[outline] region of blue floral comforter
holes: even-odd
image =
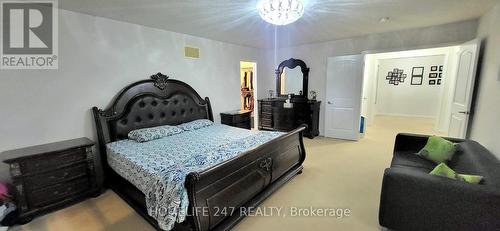
[[[186,131],[178,134],[147,142],[141,143],[131,140],[123,140],[107,144],[108,163],[116,172],[134,185],[145,194],[148,214],[157,220],[160,227],[165,230],[171,230],[175,223],[184,221],[188,211],[188,197],[184,185],[185,177],[191,172],[198,172],[213,166],[285,133],[278,132],[258,131],[251,131],[218,124],[191,131]]]

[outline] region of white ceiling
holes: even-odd
[[[500,0],[303,0],[306,6],[304,16],[296,22],[287,26],[277,27],[276,31],[280,38],[280,46],[288,46],[333,40],[375,33],[430,26],[478,18]],[[258,0],[83,0],[60,0],[59,8],[147,26],[242,45],[260,48],[274,47],[275,27],[261,20],[255,8]],[[390,17],[389,21],[385,23],[378,22],[381,17]]]

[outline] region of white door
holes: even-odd
[[[449,137],[465,138],[467,133],[468,126],[475,80],[480,43],[479,39],[474,41],[461,45],[458,52],[458,63],[456,81],[452,102],[451,119],[450,118]]]
[[[332,57],[328,58],[326,94],[325,123],[325,136],[335,138],[351,140],[359,140],[360,116],[363,78],[364,60],[364,55],[353,55],[351,56],[346,56]]]

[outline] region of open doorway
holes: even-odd
[[[256,98],[257,86],[256,82],[257,78],[256,74],[257,72],[257,63],[255,62],[244,61],[240,61],[240,73],[241,107],[240,109],[244,111],[251,111],[251,128],[253,129],[257,128],[256,123],[257,123],[256,112],[255,100]]]
[[[326,101],[325,118],[325,136],[333,138],[357,140],[365,134],[370,135],[370,129],[382,129],[386,126],[399,125],[391,131],[433,134],[459,138],[468,138],[468,127],[473,115],[474,86],[476,81],[478,63],[480,54],[481,41],[477,39],[460,45],[436,48],[372,54],[329,57],[327,61]],[[431,128],[424,130],[417,129],[423,127]]]
[[[478,45],[474,41],[462,45],[428,49],[424,49],[385,53],[369,54],[365,56],[365,65],[362,94],[361,115],[365,118],[368,125],[367,134],[371,127],[379,129],[385,126],[398,126],[400,132],[422,131],[427,133],[445,136],[464,138],[471,101],[477,63],[477,51]],[[456,105],[459,100],[463,110],[456,110]]]

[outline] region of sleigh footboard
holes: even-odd
[[[189,195],[190,209],[190,214],[196,230],[229,229],[242,219],[247,208],[256,206],[272,193],[302,170],[302,164],[305,158],[305,152],[302,135],[306,126],[302,126],[282,136],[277,138],[202,172],[189,174],[186,180],[186,186]]]

